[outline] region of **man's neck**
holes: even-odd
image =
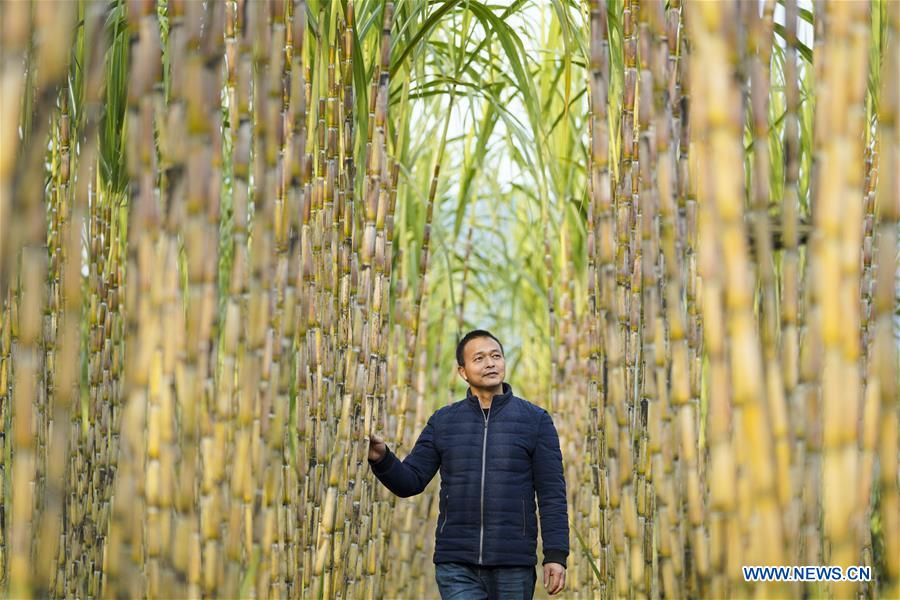
[[[502,394],[503,389],[502,384],[493,388],[471,388],[473,393],[478,399],[482,409],[486,409],[491,407],[493,396],[496,395]]]

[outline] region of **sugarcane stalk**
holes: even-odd
[[[900,592],[900,521],[900,491],[898,487],[898,431],[900,419],[897,403],[898,388],[897,375],[897,347],[894,332],[896,299],[896,277],[897,227],[900,214],[897,165],[900,160],[900,98],[891,74],[900,68],[897,52],[888,50],[882,63],[880,99],[878,110],[878,122],[880,137],[878,160],[880,165],[876,190],[876,261],[875,288],[873,296],[873,324],[872,347],[869,353],[871,365],[867,393],[879,396],[880,410],[877,419],[877,452],[879,459],[879,476],[878,480],[884,541],[885,577],[879,592],[887,598]],[[900,7],[888,2],[886,9],[888,19],[886,40],[895,46],[900,38]],[[867,427],[865,447],[874,449],[870,441],[873,436]]]
[[[53,528],[43,515],[42,501],[45,485],[46,441],[51,400],[46,390],[55,369],[46,360],[53,360],[51,313],[56,310],[49,281],[57,265],[59,222],[45,203],[42,171],[48,135],[52,130],[51,107],[57,102],[58,90],[67,71],[76,7],[59,3],[45,3],[36,6],[22,3],[18,6],[3,6],[4,46],[2,107],[4,124],[3,144],[5,157],[0,160],[0,218],[5,224],[14,215],[20,226],[5,229],[0,240],[0,293],[4,298],[11,284],[16,290],[7,302],[19,304],[8,316],[18,320],[11,332],[11,413],[10,484],[12,495],[8,502],[9,518],[7,594],[25,597],[49,589],[53,576],[47,569],[31,570],[32,554],[43,549],[55,553],[49,545],[59,542],[51,529],[40,534],[40,521]],[[61,476],[56,465],[50,494],[58,490]],[[51,497],[50,518],[59,510],[58,495]],[[65,453],[65,440],[57,437],[56,453]],[[56,161],[68,182],[69,163],[63,165]]]
[[[732,474],[738,469],[737,488],[746,512],[741,514],[742,524],[750,539],[744,559],[749,564],[782,564],[782,522],[774,493],[775,475],[771,458],[772,432],[768,426],[760,343],[753,314],[751,279],[748,269],[748,252],[743,230],[743,194],[738,186],[742,169],[740,157],[741,107],[736,86],[730,85],[736,67],[738,35],[734,21],[736,5],[720,3],[693,8],[688,22],[696,52],[692,58],[693,121],[700,151],[697,161],[707,166],[699,186],[702,218],[700,236],[720,236],[724,267],[721,278],[725,304],[722,314],[730,345],[722,350],[728,357],[727,394],[722,387],[711,388],[710,415],[714,413],[712,403],[722,403],[716,413],[727,415],[733,403],[738,452],[736,466],[725,452],[719,467],[723,476],[717,479],[715,465],[712,479],[721,482],[726,491],[718,499],[714,496],[714,505],[730,508]],[[728,426],[723,424],[719,432],[709,431],[713,452]],[[719,332],[713,331],[712,320],[705,322],[707,348]],[[703,297],[704,310],[714,310],[718,299]],[[714,156],[717,164],[715,176],[708,165]],[[748,518],[757,524],[748,531]],[[721,387],[727,382],[710,379]],[[709,294],[720,295],[713,287]]]
[[[781,371],[781,358],[777,344],[780,323],[776,303],[776,285],[768,214],[770,178],[768,143],[768,119],[772,18],[774,2],[766,2],[762,15],[743,6],[747,31],[747,51],[751,81],[751,113],[753,137],[753,168],[750,187],[751,203],[750,219],[753,229],[754,253],[761,297],[759,303],[761,339],[764,359],[766,393],[770,426],[774,437],[778,502],[783,512],[788,510],[792,494],[790,473],[791,451],[789,420]],[[789,519],[785,521],[785,539],[789,545],[788,554],[794,555],[793,544],[796,540],[796,524]]]
[[[865,74],[867,62],[868,34],[867,5],[826,6],[828,24],[822,59],[837,61],[834,68],[824,71],[816,87],[822,92],[816,114],[816,134],[819,169],[816,179],[814,223],[815,227],[812,250],[818,299],[823,353],[822,394],[823,491],[824,532],[830,546],[829,562],[846,567],[857,563],[859,556],[856,541],[860,526],[856,494],[846,486],[834,488],[846,476],[856,480],[859,466],[857,458],[856,429],[862,403],[861,390],[858,290],[863,207],[859,197],[863,182],[863,143],[856,135],[864,123]],[[851,583],[843,582],[834,586],[835,592],[846,596],[855,586]],[[829,90],[843,89],[843,94],[827,94]],[[842,60],[855,61],[852,68]]]
[[[594,287],[592,312],[597,317],[597,329],[591,351],[595,381],[592,392],[592,430],[601,432],[597,443],[594,467],[596,471],[593,494],[599,505],[599,533],[600,594],[612,593],[615,580],[612,566],[614,558],[610,544],[612,536],[610,524],[616,507],[613,503],[617,482],[612,481],[612,470],[615,459],[607,454],[607,440],[616,440],[603,423],[608,421],[616,399],[625,392],[615,360],[620,360],[619,345],[615,343],[616,323],[614,302],[615,282],[615,219],[612,195],[612,183],[609,168],[609,130],[608,103],[610,58],[609,53],[609,28],[606,2],[593,1],[590,6],[590,91],[591,112],[590,197],[588,219],[594,234],[589,236],[588,255],[594,258],[596,272],[589,271],[590,284]]]
[[[244,0],[226,3],[225,44],[226,78],[231,144],[230,168],[232,176],[231,203],[232,249],[228,291],[220,349],[222,361],[217,411],[228,431],[228,455],[233,462],[227,482],[228,494],[225,511],[227,522],[225,537],[224,580],[220,589],[226,595],[237,595],[244,566],[252,554],[247,531],[251,518],[250,446],[252,433],[253,389],[257,375],[248,355],[248,325],[250,205],[250,164],[252,129],[252,116],[250,112],[250,99],[252,92],[251,24]]]
[[[39,217],[45,208],[41,202],[43,161],[51,124],[50,116],[67,71],[75,25],[76,7],[73,3],[57,0],[45,2],[18,2],[3,6],[3,51],[2,68],[3,93],[0,97],[0,112],[3,116],[0,138],[4,151],[0,163],[0,222],[9,223],[13,217],[23,223],[25,227],[5,228],[0,234],[0,297],[5,297],[8,289],[15,284],[20,251],[36,239],[45,239],[44,223]]]

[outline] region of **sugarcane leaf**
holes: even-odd
[[[463,0],[447,0],[441,4],[439,8],[432,13],[413,36],[411,40],[400,50],[397,57],[391,65],[390,70],[393,75],[404,62],[409,54],[416,48],[417,44],[428,36],[445,15],[451,11],[456,5],[460,4]]]
[[[577,527],[572,524],[572,530],[575,534],[584,553],[584,557],[587,559],[588,563],[591,567],[592,572],[594,573],[598,580],[602,580],[601,574],[592,556],[591,550],[585,542],[583,537]]]
[[[453,230],[454,236],[458,236],[467,205],[471,197],[471,186],[479,173],[488,149],[488,143],[497,121],[497,115],[492,102],[485,102],[485,113],[478,129],[479,133],[475,145],[474,157],[469,161],[463,171]]]
[[[798,39],[795,44],[798,52],[807,63],[812,64],[813,60],[813,51]],[[778,23],[773,23],[774,32],[787,42],[787,37],[785,29],[783,25]]]
[[[803,8],[798,6],[797,9],[799,17],[813,26],[815,22],[813,12],[808,9]],[[777,3],[783,6],[786,6],[785,0],[777,0]]]

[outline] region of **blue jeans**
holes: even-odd
[[[531,600],[533,596],[537,577],[535,567],[481,567],[460,563],[435,563],[435,576],[439,591],[443,600]]]

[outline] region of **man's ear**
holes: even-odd
[[[468,382],[468,379],[465,373],[465,370],[463,366],[457,366],[458,374],[464,381]]]

